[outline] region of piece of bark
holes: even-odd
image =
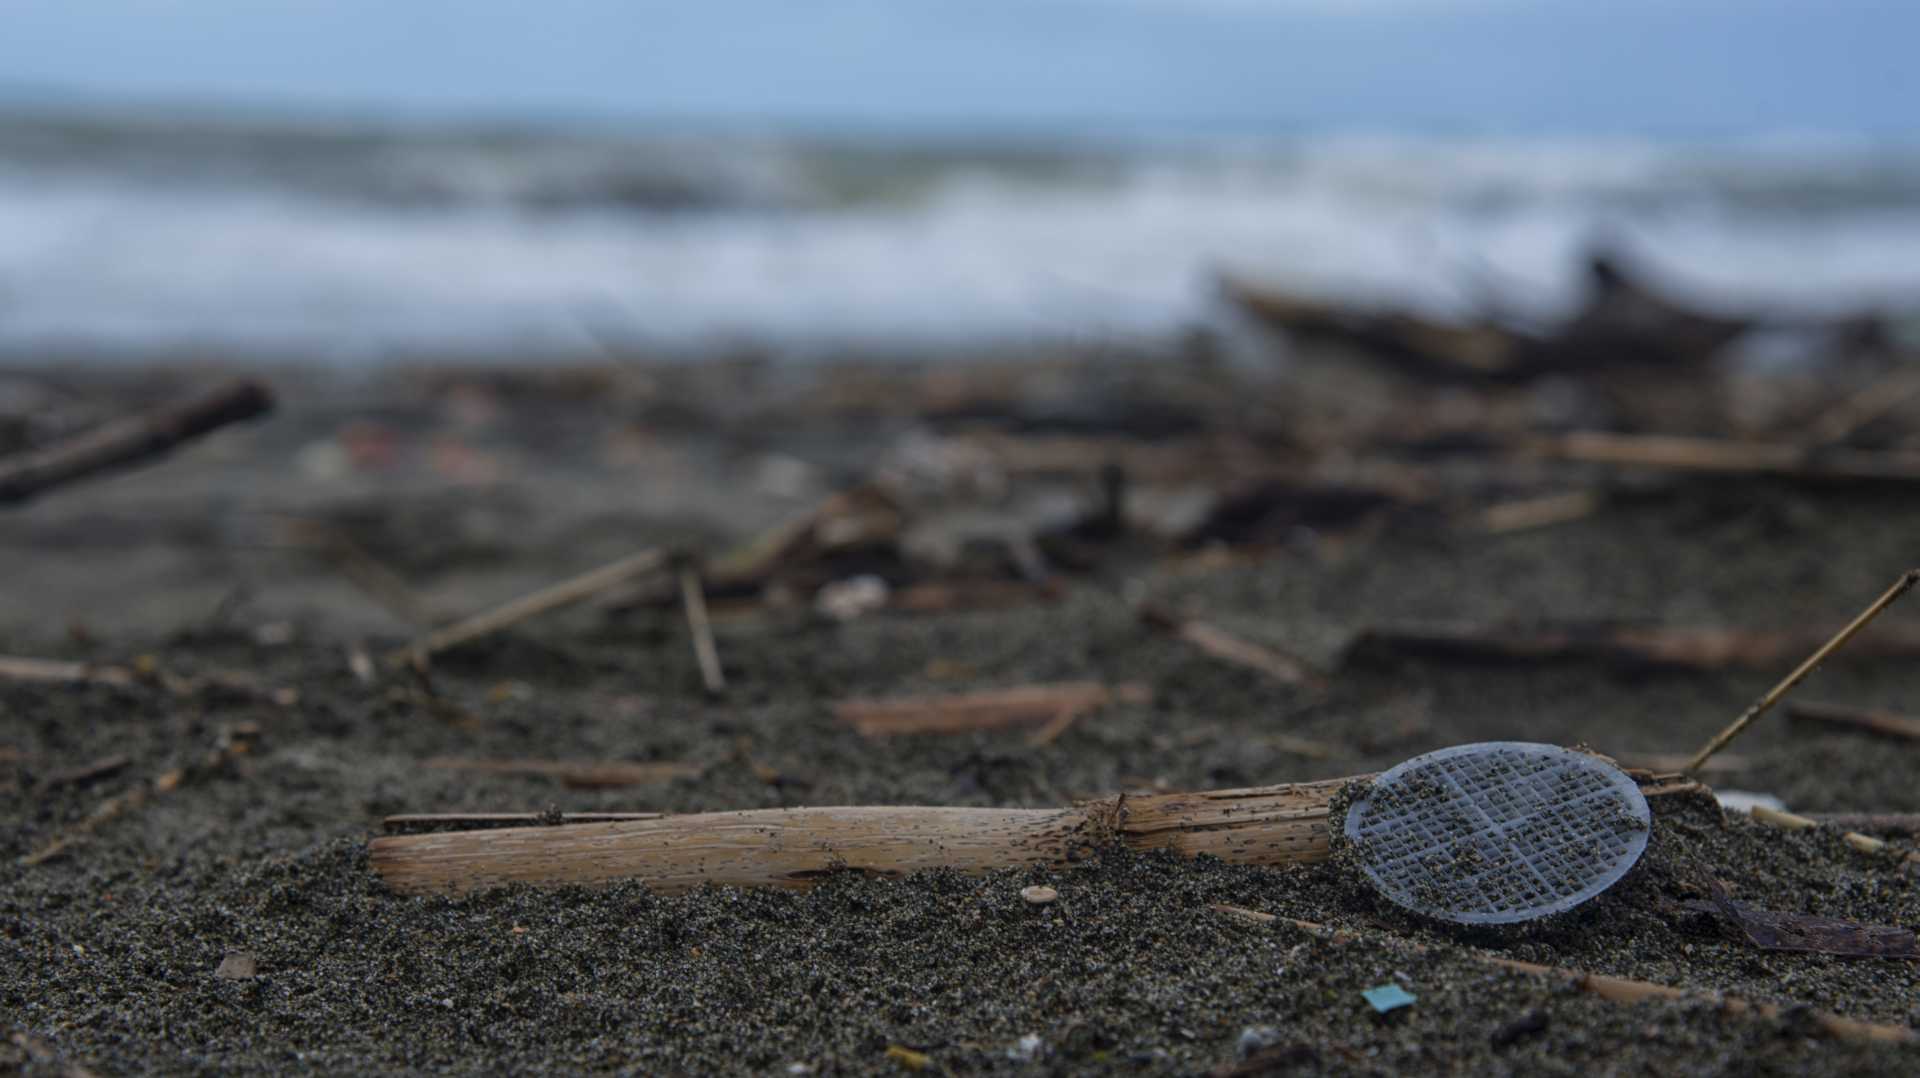
[[[1920,1038],[1912,1027],[1866,1022],[1797,1005],[1779,1005],[1695,992],[1671,986],[1508,959],[1473,951],[1462,951],[1465,956],[1485,964],[1569,984],[1579,990],[1614,1003],[1638,1003],[1651,1000],[1669,1000],[1709,1004],[1724,1013],[1740,1015],[1750,1014],[1773,1021],[1802,1016],[1823,1034],[1837,1039],[1911,1044]],[[1260,924],[1283,923],[1342,944],[1356,940],[1354,935],[1323,925],[1218,903],[1210,908],[1225,915]],[[1397,939],[1396,944],[1424,953],[1433,948]]]
[[[604,812],[559,813],[516,812],[512,813],[442,813],[389,815],[383,819],[382,826],[387,832],[402,832],[443,829],[451,830],[534,825],[550,826],[589,823],[625,822],[661,818],[661,813],[628,813]]]
[[[1858,708],[1828,703],[1803,702],[1788,705],[1787,714],[1791,722],[1829,730],[1858,733],[1894,740],[1920,741],[1920,719],[1883,710]]]
[[[705,769],[700,765],[681,762],[622,762],[436,757],[424,760],[423,765],[428,768],[513,776],[554,778],[567,787],[586,789],[616,788],[664,782],[677,778],[699,776]]]
[[[235,379],[196,397],[140,415],[112,421],[98,428],[45,447],[0,460],[0,505],[24,502],[43,493],[90,476],[162,456],[175,447],[227,425],[261,415],[273,409],[273,395],[260,381]]]
[[[501,631],[528,619],[576,604],[640,577],[661,570],[667,563],[667,554],[662,550],[648,549],[513,600],[424,635],[388,655],[388,661],[395,665],[424,663],[435,655]]]
[[[1161,607],[1145,603],[1137,612],[1143,622],[1169,632],[1209,656],[1224,662],[1257,672],[1283,684],[1323,691],[1328,685],[1327,677],[1305,661],[1270,646],[1247,641],[1205,621],[1186,617]]]
[[[1911,960],[1920,959],[1920,942],[1912,931],[1895,926],[1863,924],[1819,915],[1761,909],[1734,901],[1716,880],[1709,885],[1710,900],[1693,900],[1682,904],[1685,908],[1718,914],[1734,925],[1749,942],[1763,950]]]
[[[1709,670],[1727,668],[1776,668],[1800,658],[1826,641],[1826,636],[1798,632],[1716,628],[1629,626],[1606,623],[1551,623],[1534,626],[1449,623],[1410,623],[1369,627],[1356,636],[1343,652],[1341,666],[1391,657],[1489,663],[1587,660],[1642,667]],[[1920,634],[1883,628],[1856,641],[1848,653],[1864,657],[1908,657],[1920,655]]]
[[[1012,726],[1047,723],[1068,712],[1077,714],[1115,702],[1142,703],[1151,700],[1151,688],[1134,682],[1114,686],[1088,681],[1040,684],[965,693],[873,699],[847,699],[834,704],[835,716],[869,738],[919,734],[947,734],[1001,729]]]

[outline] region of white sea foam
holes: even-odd
[[[1920,157],[1853,144],[1803,139],[1702,147],[1623,140],[1492,140],[1345,136],[1241,143],[1142,143],[1119,147],[922,148],[721,139],[332,137],[234,132],[172,140],[166,131],[141,131],[108,151],[56,139],[0,139],[0,349],[17,352],[54,343],[140,351],[186,345],[373,358],[397,349],[586,351],[612,340],[673,348],[752,339],[776,345],[899,344],[1156,334],[1215,317],[1213,279],[1223,269],[1322,295],[1456,309],[1493,302],[1520,316],[1549,315],[1572,299],[1579,254],[1597,237],[1629,248],[1675,284],[1715,302],[1814,308],[1916,305],[1920,284]]]

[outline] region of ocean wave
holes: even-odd
[[[1454,311],[1496,304],[1517,317],[1547,317],[1572,301],[1578,254],[1598,237],[1643,254],[1679,287],[1721,304],[1913,306],[1920,291],[1920,160],[1904,148],[1806,138],[1690,146],[1629,139],[1471,139],[1347,135],[1245,140],[1159,138],[1095,143],[763,137],[738,134],[451,130],[37,117],[0,122],[0,348],[15,351],[57,343],[142,350],[193,344],[369,357],[404,348],[584,350],[619,342],[674,347],[752,338],[770,342],[911,342],[1162,333],[1213,317],[1213,275],[1227,269],[1310,292]]]

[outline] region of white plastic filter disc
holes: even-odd
[[[1381,774],[1348,811],[1343,829],[1366,876],[1383,896],[1408,910],[1438,919],[1467,924],[1503,924],[1527,921],[1566,911],[1598,895],[1623,877],[1642,855],[1649,839],[1651,816],[1647,803],[1634,780],[1602,759],[1554,746],[1521,742],[1490,742],[1448,748],[1412,758]]]

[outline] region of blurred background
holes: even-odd
[[[0,44],[0,354],[79,358],[180,352],[362,364],[400,356],[592,357],[608,350],[678,356],[743,346],[796,355],[1165,337],[1223,321],[1215,275],[1227,271],[1312,296],[1528,322],[1557,318],[1578,300],[1580,255],[1596,240],[1638,255],[1663,284],[1698,300],[1814,314],[1868,306],[1899,312],[1920,296],[1920,77],[1912,60],[1920,9],[1898,0],[1076,0],[718,0],[704,4],[562,0],[553,4],[78,0],[6,4]]]

